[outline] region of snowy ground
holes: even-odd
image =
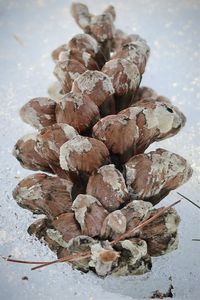
[[[45,96],[47,88],[53,77],[52,73],[53,65],[50,58],[50,51],[80,31],[70,16],[69,11],[70,0],[39,0],[35,1],[16,0],[18,1],[0,0],[0,59],[1,63],[0,84],[0,99],[1,103],[0,114],[0,157],[1,161],[0,184],[0,254],[13,256],[17,258],[46,260],[55,257],[48,248],[32,238],[26,232],[28,225],[34,220],[32,214],[18,207],[12,197],[11,192],[19,180],[31,172],[22,169],[11,155],[12,148],[17,139],[24,134],[32,131],[31,127],[22,123],[18,115],[19,108],[32,97]],[[116,8],[118,17],[116,23],[118,27],[130,33],[135,32],[147,39],[152,51],[146,72],[142,84],[153,87],[161,94],[168,96],[186,114],[188,121],[186,126],[177,136],[158,144],[154,144],[151,149],[159,146],[174,151],[188,159],[194,170],[193,178],[183,187],[178,190],[199,204],[200,184],[200,43],[199,35],[200,21],[200,2],[196,0],[151,0],[144,0],[124,1],[116,0],[112,2]],[[73,271],[69,265],[57,265],[38,271],[30,271],[30,266],[11,264],[0,260],[0,299],[18,300],[23,299],[86,299],[90,300],[111,299],[139,299],[148,298],[154,290],[166,291],[171,283],[174,287],[173,293],[176,299],[198,299],[200,292],[199,264],[200,242],[194,242],[191,238],[200,238],[200,211],[184,200],[176,207],[182,219],[180,227],[180,244],[178,250],[165,256],[154,259],[153,268],[150,273],[139,277],[116,278],[110,277],[103,280],[96,277],[92,274],[82,274],[77,271]],[[94,12],[100,12],[107,4],[107,0],[97,1],[83,1],[88,4]],[[180,198],[174,191],[162,203],[167,204]],[[22,276],[27,276],[29,280],[22,280]]]

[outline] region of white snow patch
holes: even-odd
[[[47,229],[46,234],[47,232],[48,237],[52,240],[56,242],[62,247],[66,248],[68,247],[68,243],[62,239],[64,238],[63,237],[59,231],[52,229]]]
[[[87,195],[79,194],[74,201],[72,205],[72,209],[75,213],[76,220],[78,221],[82,229],[84,228],[85,219],[86,211],[87,213],[87,208],[91,206],[94,203],[96,203],[101,206],[101,203],[94,197],[90,195]]]
[[[78,133],[75,129],[75,128],[67,124],[62,124],[61,127],[65,134],[69,139],[71,139],[77,136],[78,134]]]
[[[75,81],[75,82],[82,93],[86,92],[88,93],[92,92],[96,85],[99,81],[102,81],[103,89],[105,91],[109,93],[109,94],[113,94],[114,93],[114,89],[112,85],[112,83],[109,77],[105,74],[99,71],[92,71],[88,70],[79,76]]]
[[[133,168],[136,166],[132,165],[131,168],[126,165],[125,164],[126,174],[126,182],[129,187],[135,180],[136,178],[137,173],[136,175],[136,169]]]
[[[101,166],[103,167],[99,168],[98,173],[101,174],[104,182],[109,184],[116,192],[119,192],[122,197],[124,196],[125,192],[129,193],[128,192],[127,188],[126,188],[124,179],[121,173],[115,168],[114,164],[109,164],[111,165]]]
[[[29,200],[33,201],[35,200],[42,199],[43,197],[43,192],[40,183],[37,183],[32,186],[28,188],[29,187],[21,187],[17,196],[16,197],[16,201],[23,204],[24,199],[25,200]]]
[[[85,52],[82,53],[82,58],[84,62],[86,67],[87,67],[89,62],[91,58],[91,55],[89,53]]]

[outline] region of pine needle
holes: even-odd
[[[194,202],[185,196],[178,192],[177,191],[178,196],[179,194],[180,196],[188,201],[198,208],[200,209],[200,206],[198,205]]]
[[[57,263],[65,262],[76,261],[84,259],[91,256],[91,252],[89,251],[85,252],[84,252],[73,255],[67,256],[64,257],[53,261],[48,262],[44,262],[38,266],[32,268],[31,270],[34,270],[47,266]]]
[[[38,264],[47,263],[49,262],[32,261],[21,260],[17,259],[13,259],[9,257],[7,257],[0,255],[1,258],[6,261],[11,262],[25,264]]]

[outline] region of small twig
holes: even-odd
[[[192,239],[192,241],[200,241],[200,239]]]
[[[178,192],[176,193],[178,194],[185,199],[191,203],[195,206],[200,209],[200,206],[198,205],[194,202],[185,196]]]
[[[168,210],[172,207],[181,202],[181,200],[179,200],[177,201],[166,207],[165,207],[162,209],[157,213],[148,219],[142,222],[137,226],[129,230],[120,236],[116,239],[111,242],[111,244],[115,244],[119,242],[121,240],[126,239],[124,238],[129,237],[129,235],[135,232],[140,229],[141,229],[156,219],[160,216],[162,215]]]

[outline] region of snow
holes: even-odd
[[[55,255],[43,244],[27,234],[27,227],[37,218],[29,212],[19,207],[12,198],[12,190],[20,179],[33,173],[22,168],[11,154],[13,146],[19,138],[30,131],[30,127],[21,121],[18,112],[22,105],[32,98],[43,96],[47,96],[47,88],[54,78],[52,73],[54,65],[49,55],[53,49],[62,44],[81,31],[75,24],[69,13],[70,0],[55,0],[19,1],[2,0],[0,4],[1,11],[0,30],[1,45],[0,50],[0,97],[1,101],[0,118],[0,156],[1,160],[0,185],[0,254],[7,256],[11,254],[16,258],[22,259],[47,260],[55,259]],[[200,110],[200,45],[199,41],[200,13],[200,2],[196,0],[170,0],[166,1],[154,0],[127,0],[126,2],[119,0],[113,0],[117,13],[116,26],[129,33],[138,33],[147,40],[151,48],[151,54],[141,85],[147,85],[171,99],[173,104],[177,105],[187,117],[186,125],[177,136],[173,137],[149,147],[148,152],[159,147],[175,152],[188,159],[194,170],[193,178],[178,191],[187,196],[200,205],[200,122],[199,118]],[[199,299],[199,258],[200,242],[193,242],[191,238],[200,238],[200,211],[184,199],[176,208],[182,220],[179,229],[179,245],[178,250],[164,256],[153,259],[153,268],[151,272],[141,276],[123,277],[109,277],[105,279],[98,278],[92,273],[82,274],[66,264],[55,265],[36,271],[31,271],[29,265],[19,265],[6,262],[0,259],[0,298],[12,300],[26,299],[45,299],[96,300],[106,299],[120,300],[149,298],[153,291],[158,289],[163,292],[167,291],[170,284],[174,287],[173,291],[175,299]],[[99,1],[85,0],[84,3],[89,4],[92,12],[97,13],[103,10],[107,5],[107,0]],[[174,190],[160,205],[166,205],[180,198]],[[22,276],[27,276],[29,280],[22,280]]]

